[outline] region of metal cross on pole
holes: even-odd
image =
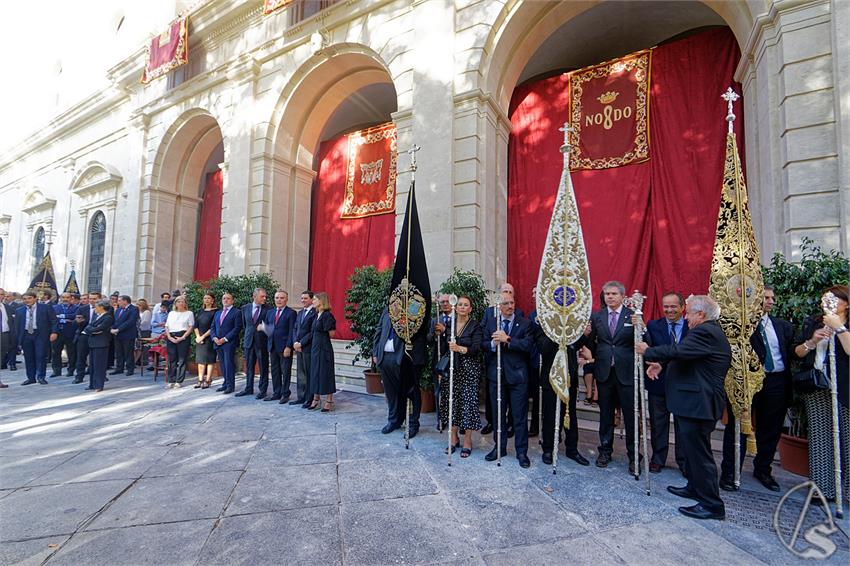
[[[727,114],[726,119],[728,123],[728,132],[732,134],[733,128],[733,124],[736,117],[733,111],[733,105],[740,97],[730,86],[725,93],[720,96],[727,102]]]

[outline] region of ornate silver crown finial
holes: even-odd
[[[415,171],[417,167],[415,154],[422,148],[415,144],[411,148],[406,151],[410,156],[411,162],[410,166],[412,171]]]
[[[727,114],[726,119],[728,123],[728,132],[732,134],[733,128],[733,123],[736,118],[736,116],[733,111],[733,105],[740,97],[730,86],[725,93],[720,96],[727,102]]]
[[[563,126],[558,130],[564,132],[564,142],[560,148],[560,151],[565,154],[571,152],[572,146],[569,141],[569,135],[575,129],[566,121]]]

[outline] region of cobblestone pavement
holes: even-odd
[[[681,517],[675,508],[688,502],[666,493],[665,485],[683,483],[679,473],[668,469],[653,477],[652,497],[627,472],[622,440],[618,440],[610,468],[582,467],[562,456],[556,477],[541,461],[536,439],[532,439],[532,468],[522,470],[511,452],[499,468],[482,458],[492,443],[476,435],[473,456],[446,466],[445,437],[435,431],[435,415],[423,415],[421,433],[405,451],[402,432],[381,435],[386,413],[384,398],[346,391],[337,394],[335,411],[329,414],[191,388],[168,390],[148,376],[113,376],[103,393],[92,393],[62,377],[43,385],[18,386],[24,377],[21,371],[1,373],[9,387],[0,393],[0,564],[120,565],[125,564],[649,564],[780,564],[803,562],[782,546],[771,524],[780,497],[760,487],[745,467],[742,492],[725,495],[728,519],[724,522],[702,522]],[[847,519],[828,538],[837,548],[827,562],[848,564]],[[799,492],[783,508],[782,524],[789,532],[802,508]],[[592,431],[581,431],[582,451],[591,461],[596,457]],[[803,480],[777,469],[775,475],[785,490]],[[811,508],[800,533],[824,519],[822,511]],[[796,549],[815,549],[800,534]]]

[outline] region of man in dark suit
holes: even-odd
[[[511,293],[502,293],[499,306],[501,323],[493,316],[483,329],[482,349],[485,353],[486,370],[491,401],[495,404],[493,411],[497,424],[493,439],[498,443],[484,458],[489,462],[507,454],[507,435],[504,430],[498,435],[498,416],[501,412],[502,423],[508,423],[507,407],[510,406],[513,425],[516,456],[521,467],[526,468],[531,465],[527,455],[528,443],[527,419],[528,415],[528,357],[532,348],[533,332],[530,322],[514,312],[514,299]],[[501,376],[497,371],[499,348],[501,352]],[[501,381],[501,404],[497,392]]]
[[[90,322],[86,316],[88,304],[85,309],[78,309],[74,322],[75,332],[74,346],[76,350],[76,365],[74,369],[76,373],[73,383],[78,384],[83,382],[87,367],[87,360],[89,353],[88,336],[83,332]]]
[[[612,459],[614,432],[614,416],[616,401],[619,400],[626,432],[626,446],[629,462],[629,473],[633,475],[635,462],[634,445],[634,332],[631,320],[633,312],[623,305],[625,286],[618,281],[609,281],[602,286],[606,307],[592,314],[588,344],[594,355],[595,363],[594,377],[597,384],[600,413],[599,434],[600,442],[596,466],[606,468]]]
[[[19,308],[16,313],[16,336],[18,336],[24,353],[27,378],[21,385],[28,385],[37,382],[46,386],[46,370],[48,354],[50,350],[50,344],[57,339],[59,329],[58,322],[54,309],[50,305],[37,303],[36,293],[27,292],[23,294],[24,305]]]
[[[557,401],[557,396],[552,388],[549,376],[559,346],[547,336],[537,321],[535,309],[532,314],[531,322],[533,326],[535,345],[534,351],[538,352],[542,359],[539,371],[540,384],[543,390],[542,449],[542,460],[544,464],[549,465],[553,464],[553,451],[557,449],[555,442],[555,416]],[[568,411],[570,427],[564,429],[562,417],[559,428],[565,430],[565,455],[582,466],[589,466],[589,461],[578,451],[578,432],[577,409],[576,405],[578,389],[578,367],[577,352],[587,343],[587,336],[582,336],[574,343],[569,346],[567,351],[568,367],[570,378]],[[565,415],[563,406],[560,415]]]
[[[663,368],[657,379],[646,378],[645,385],[648,395],[648,407],[650,419],[652,455],[649,467],[650,472],[658,474],[666,464],[669,447],[670,412],[667,408],[665,392],[665,378],[666,370]],[[663,317],[649,321],[646,326],[645,340],[650,346],[677,344],[687,335],[687,324],[683,317],[685,306],[684,296],[676,292],[668,292],[662,298]],[[684,475],[684,460],[677,429],[674,422],[675,448],[675,458],[679,468]]]
[[[15,309],[6,303],[6,293],[4,289],[0,288],[0,369],[6,369],[7,366],[10,371],[16,371],[16,355],[17,349],[15,315]]]
[[[421,391],[419,385],[419,377],[427,360],[427,337],[425,332],[418,332],[413,339],[411,352],[405,352],[405,344],[393,329],[388,310],[385,308],[381,316],[373,347],[373,361],[380,371],[388,407],[388,422],[382,429],[382,434],[389,434],[403,425],[407,412],[407,402],[409,398],[413,406],[409,429],[409,437],[413,438],[418,432],[420,425],[419,421],[421,409]]]
[[[280,290],[275,293],[275,307],[268,310],[265,319],[265,325],[267,336],[267,346],[270,359],[273,393],[271,397],[266,397],[267,381],[260,380],[257,398],[261,398],[265,401],[279,401],[281,405],[289,401],[290,395],[292,359],[292,340],[294,332],[294,326],[297,316],[294,310],[287,306],[288,295],[286,291]]]
[[[111,374],[115,375],[124,372],[129,376],[134,374],[134,345],[138,335],[139,310],[132,303],[131,297],[123,295],[118,298],[118,305],[114,313],[114,319],[111,333],[114,337],[115,344],[116,364]]]
[[[239,397],[254,394],[254,379],[255,365],[259,360],[260,372],[260,388],[265,382],[266,388],[268,383],[269,358],[267,346],[267,338],[264,334],[264,322],[268,308],[266,304],[267,293],[265,289],[259,288],[254,290],[252,302],[241,307],[244,331],[243,340],[243,352],[246,364],[246,384],[244,389],[235,395]]]
[[[680,497],[696,500],[696,505],[678,508],[681,513],[692,518],[725,520],[725,506],[719,495],[717,469],[711,449],[710,436],[722,414],[726,399],[724,381],[731,364],[731,348],[723,331],[716,321],[719,316],[720,308],[712,298],[704,296],[690,296],[685,309],[690,332],[679,343],[650,347],[645,343],[640,343],[634,347],[651,364],[646,373],[651,379],[659,377],[662,362],[667,364],[666,383],[666,397],[669,410],[678,417],[678,425],[684,453],[688,484],[683,487],[668,486],[668,491]]]
[[[233,295],[226,291],[222,296],[222,308],[215,313],[210,335],[217,353],[223,376],[223,384],[216,390],[225,394],[233,393],[235,389],[235,354],[242,325],[242,312],[233,305]]]
[[[52,344],[52,373],[51,378],[62,376],[62,353],[65,349],[68,361],[68,376],[73,375],[76,363],[76,349],[74,343],[76,328],[74,323],[77,307],[72,304],[71,293],[65,292],[60,295],[59,302],[53,306],[59,325],[59,331],[57,339]]]
[[[311,354],[312,326],[317,314],[312,306],[313,293],[308,290],[301,293],[301,300],[302,308],[298,313],[293,334],[292,348],[296,352],[297,360],[297,368],[296,373],[297,383],[296,388],[297,398],[290,405],[300,404],[307,409],[312,401],[312,395],[308,395],[308,389]]]
[[[780,486],[772,475],[771,465],[774,457],[788,407],[792,398],[791,355],[794,338],[794,328],[788,321],[769,315],[775,303],[775,293],[772,287],[765,286],[763,308],[764,314],[750,340],[752,346],[765,369],[765,377],[761,389],[753,396],[752,403],[757,452],[753,460],[754,477],[771,491],[780,491]],[[727,424],[724,432],[720,487],[728,492],[737,490],[734,481],[734,444],[735,416],[727,400]],[[746,434],[740,437],[741,448],[739,466],[743,465],[746,453]]]

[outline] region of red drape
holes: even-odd
[[[218,171],[207,174],[202,202],[194,275],[195,280],[204,281],[218,276],[220,261],[220,245],[222,206],[223,176],[222,171]]]
[[[624,283],[629,293],[636,287],[648,296],[646,312],[649,317],[659,315],[661,294],[672,289],[687,295],[707,292],[722,178],[726,127],[726,106],[720,96],[730,85],[740,94],[741,88],[732,79],[741,52],[728,27],[706,31],[654,49],[652,61],[650,115],[650,161],[607,170],[576,171],[572,174],[587,251],[594,294],[598,295],[604,282],[614,278]],[[559,149],[564,137],[558,128],[567,118],[567,80],[564,74],[519,86],[514,90],[510,111],[512,131],[509,143],[508,280],[515,285],[519,307],[531,311],[531,290],[535,284],[563,162]],[[742,143],[743,120],[740,101],[736,107],[738,141]]]
[[[324,142],[320,145],[318,175],[314,184],[311,229],[311,252],[309,286],[314,292],[327,291],[337,323],[337,339],[354,339],[353,334],[344,318],[345,293],[350,286],[349,277],[357,266],[374,265],[381,270],[392,265],[394,253],[395,217],[392,213],[356,219],[340,219],[345,192],[346,174],[348,162],[348,137],[344,135]]]

